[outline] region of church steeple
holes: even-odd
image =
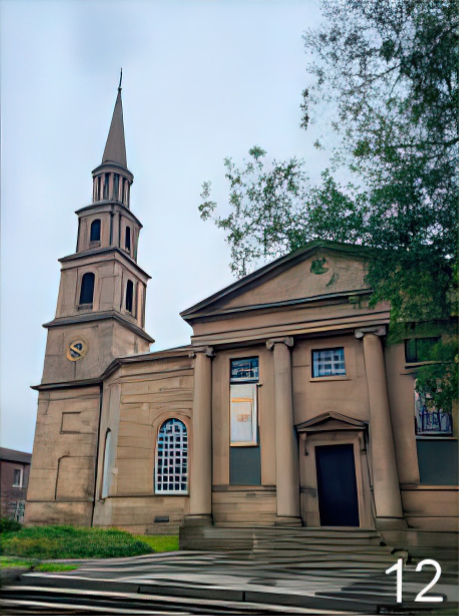
[[[108,136],[103,155],[101,165],[92,171],[93,179],[93,203],[106,202],[118,202],[128,208],[130,207],[130,188],[134,179],[132,173],[128,170],[127,163],[122,102],[121,93],[121,77]]]
[[[127,169],[120,84],[102,162],[92,173],[94,179],[93,202],[77,210],[78,222],[77,244],[75,253],[59,259],[62,265],[60,289],[55,319],[45,325],[49,332],[43,377],[43,383],[71,382],[75,380],[97,378],[115,357],[147,352],[153,339],[145,332],[145,308],[147,283],[150,277],[137,263],[137,252],[141,223],[129,208],[129,197],[134,175]]]
[[[109,132],[102,160],[102,163],[111,162],[118,163],[127,169],[127,164],[126,153],[122,104],[121,91],[121,84],[118,90],[118,92]]]

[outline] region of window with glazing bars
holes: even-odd
[[[344,348],[334,348],[330,349],[326,349],[314,351],[312,352],[313,364],[313,377],[336,376],[334,375],[344,376],[346,375],[344,355]]]
[[[188,442],[187,429],[184,423],[177,419],[170,419],[162,424],[158,434],[156,462],[155,493],[159,493],[168,494],[187,493],[188,467]]]

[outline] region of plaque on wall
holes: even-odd
[[[238,384],[230,386],[230,446],[257,446],[257,386],[254,384]]]

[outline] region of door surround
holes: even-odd
[[[320,520],[315,447],[319,446],[349,444],[353,446],[356,477],[359,518],[361,528],[374,528],[374,512],[373,497],[371,489],[370,472],[367,455],[368,431],[368,423],[334,412],[326,412],[312,419],[295,426],[299,436],[299,452],[301,507],[301,513],[304,525],[311,527],[321,527]]]

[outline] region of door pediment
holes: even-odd
[[[297,432],[303,434],[321,432],[351,430],[355,431],[366,430],[368,426],[367,422],[350,417],[336,412],[330,411],[322,414],[295,426]]]

